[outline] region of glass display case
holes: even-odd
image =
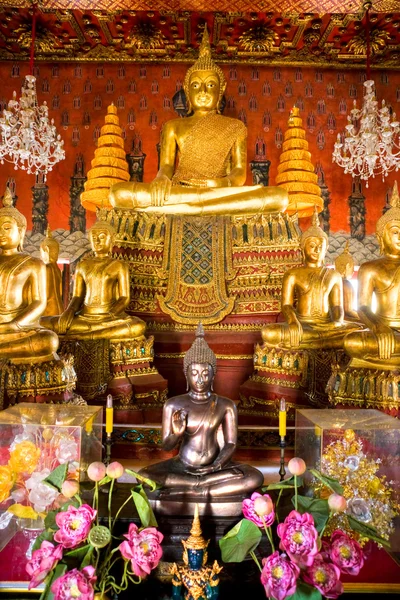
[[[47,404],[21,403],[0,412],[0,556],[13,546],[16,555],[24,548],[23,557],[29,558],[34,541],[44,528],[44,518],[63,498],[57,488],[45,481],[55,469],[65,464],[67,478],[82,481],[86,478],[86,467],[93,461],[100,461],[102,457],[102,407],[98,406],[51,405]]]
[[[295,446],[295,455],[303,458],[309,468],[319,470],[323,475],[337,479],[343,488],[347,503],[346,513],[360,521],[374,527],[382,537],[390,540],[392,552],[400,553],[400,525],[398,516],[400,500],[400,420],[376,410],[368,409],[305,409],[296,411]],[[306,481],[306,488],[321,485],[312,477]],[[326,488],[322,493],[331,493]]]

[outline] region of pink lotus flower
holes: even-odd
[[[92,523],[96,517],[97,510],[92,509],[89,505],[85,504],[76,509],[74,506],[69,506],[67,511],[57,513],[55,519],[59,529],[54,536],[54,540],[59,543],[65,548],[71,548],[75,547],[85,540],[89,533]]]
[[[324,561],[321,555],[316,556],[313,563],[303,574],[304,581],[317,588],[324,597],[330,599],[335,599],[343,593],[343,585],[340,579],[340,571],[337,566],[329,562]]]
[[[296,586],[300,571],[299,567],[295,564],[289,561],[285,554],[280,555],[278,550],[267,558],[262,559],[263,567],[261,575],[261,582],[264,586],[267,597],[273,600],[282,600],[294,594],[296,590]]]
[[[360,544],[356,541],[348,537],[345,533],[340,530],[335,530],[331,536],[331,544],[324,545],[324,549],[333,563],[339,568],[341,572],[354,576],[358,575],[364,563],[364,554]]]
[[[54,600],[72,600],[76,599],[83,600],[93,600],[94,596],[94,588],[93,586],[97,578],[95,574],[95,569],[91,566],[87,566],[81,571],[75,568],[67,572],[56,580],[51,587],[51,590],[54,595]]]
[[[242,511],[245,518],[251,521],[259,527],[270,527],[275,519],[275,514],[272,500],[268,494],[261,495],[260,493],[254,492],[249,499],[244,499],[242,503]],[[263,499],[264,503],[261,503],[261,499]]]
[[[123,557],[127,560],[131,560],[132,570],[137,577],[146,577],[158,564],[162,555],[161,543],[163,536],[155,527],[149,527],[140,531],[135,524],[130,523],[128,534],[123,535],[129,540],[121,543],[119,548]]]
[[[314,520],[311,514],[307,513],[301,514],[294,510],[286,518],[284,522],[278,525],[277,531],[278,535],[281,539],[280,545],[280,549],[286,552],[292,561],[296,563],[299,567],[311,566],[318,551],[317,543],[318,533],[314,526]]]
[[[33,552],[31,558],[26,565],[26,570],[31,579],[28,588],[29,590],[36,587],[43,582],[48,574],[62,557],[63,553],[63,546],[56,546],[48,541],[42,541],[41,547]]]

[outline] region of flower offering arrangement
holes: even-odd
[[[320,600],[324,597],[335,599],[343,592],[342,574],[357,576],[364,564],[364,552],[356,537],[369,538],[384,546],[388,546],[387,540],[381,537],[373,527],[366,526],[348,513],[348,504],[343,494],[343,487],[338,481],[314,469],[309,470],[308,476],[319,482],[321,488],[329,491],[325,498],[305,496],[299,493],[307,473],[306,462],[301,458],[292,458],[287,465],[292,477],[279,483],[273,483],[263,489],[264,495],[254,491],[250,499],[243,500],[242,510],[244,518],[219,541],[223,562],[241,562],[251,555],[260,570],[260,579],[269,600],[283,600],[288,597],[292,600]],[[339,529],[329,531],[330,524],[339,513],[346,519],[351,536]],[[264,532],[267,536],[271,549],[270,555],[262,557],[257,550]],[[275,496],[274,502],[269,493]]]
[[[5,528],[14,515],[19,519],[43,519],[49,511],[65,500],[53,483],[53,473],[78,481],[84,477],[84,464],[101,456],[101,447],[102,420],[101,407],[49,405],[22,403],[0,412],[0,513],[0,522]]]

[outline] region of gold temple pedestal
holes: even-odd
[[[372,408],[380,410],[394,416],[400,416],[400,370],[393,370],[373,369],[349,366],[345,369],[335,364],[327,386],[327,392],[329,396],[330,405],[343,407],[350,406],[361,408]]]
[[[251,376],[240,388],[240,399],[238,408],[241,412],[250,415],[262,415],[267,423],[276,424],[279,407],[279,400],[283,397],[286,401],[288,423],[294,425],[295,409],[312,407],[325,408],[328,404],[328,396],[326,392],[326,387],[332,371],[332,364],[343,363],[346,359],[343,351],[331,349],[325,350],[294,350],[274,348],[270,348],[256,344],[254,358],[254,372]]]
[[[81,340],[77,341],[65,340],[61,342],[61,352],[66,353],[73,353],[75,357],[75,366],[77,374],[77,392],[81,394],[84,399],[91,402],[104,398],[109,393],[113,394],[115,408],[121,411],[132,410],[141,410],[145,407],[161,409],[167,395],[167,382],[150,363],[153,361],[153,347],[154,337],[129,340]]]
[[[4,408],[5,403],[14,404],[22,401],[27,402],[31,401],[41,403],[49,402],[54,403],[67,402],[73,399],[76,380],[73,357],[71,355],[40,363],[16,364],[12,362],[4,363],[0,368],[0,409]]]

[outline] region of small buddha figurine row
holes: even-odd
[[[41,244],[41,252],[45,263],[23,252],[23,243],[27,226],[26,218],[13,205],[11,194],[7,187],[0,214],[0,357],[17,363],[42,362],[54,359],[59,345],[59,335],[66,338],[81,339],[113,339],[122,340],[143,337],[146,325],[141,319],[127,315],[125,309],[129,303],[129,276],[128,265],[111,256],[115,233],[114,228],[104,220],[97,221],[90,230],[89,236],[94,256],[80,260],[77,268],[72,298],[66,310],[62,311],[60,290],[61,276],[54,257],[58,254],[58,243],[48,234]],[[47,312],[54,315],[55,309],[60,316],[43,316]]]

